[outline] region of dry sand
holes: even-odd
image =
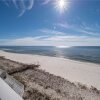
[[[4,56],[8,59],[9,59],[20,62],[28,64],[34,64],[39,62],[40,66],[41,64],[40,68],[46,70],[46,71],[51,73],[52,74],[63,77],[64,78],[70,80],[68,81],[77,82],[81,82],[79,83],[85,84],[89,86],[93,86],[100,90],[100,65],[98,64],[89,63],[85,62],[81,62],[67,59],[54,57],[43,56],[37,55],[25,54],[11,53],[3,51],[0,51],[0,56]]]

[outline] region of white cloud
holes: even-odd
[[[77,30],[81,33],[82,33],[93,36],[100,36],[100,33],[95,32],[86,30],[81,29]]]
[[[72,25],[67,23],[57,23],[54,25],[67,29],[74,29],[76,27]]]
[[[19,17],[23,15],[25,12],[26,8],[23,0],[20,0],[19,3],[18,8],[20,11]]]
[[[27,37],[15,39],[4,39],[0,40],[0,45],[7,45],[22,46],[62,46],[60,45],[67,46],[100,46],[100,38],[93,38],[82,36],[49,36],[51,37],[45,36],[39,36],[35,37]]]
[[[20,12],[19,17],[23,15],[25,12],[25,11],[30,10],[33,8],[34,4],[34,2],[37,0],[1,0],[3,1],[5,5],[9,7],[11,3],[16,7],[14,8],[17,8]],[[43,0],[44,1],[40,4],[45,5],[47,4],[52,1],[50,0]],[[10,3],[10,4],[9,5],[9,3]],[[41,1],[41,0],[40,0],[40,1]]]
[[[58,31],[54,30],[56,29],[52,30],[47,28],[42,29],[38,30],[39,31],[46,34],[51,35],[65,35],[66,33]]]
[[[34,0],[28,0],[29,4],[27,7],[27,9],[31,10],[33,8]]]
[[[12,1],[16,8],[18,8],[18,6],[16,0],[12,0]]]
[[[86,24],[84,21],[81,25],[81,29],[82,28],[85,30],[92,31],[96,31],[94,30],[100,29],[100,25],[97,23],[92,24],[90,25],[91,24]]]
[[[4,4],[9,7],[9,1],[7,0],[3,0]]]
[[[16,8],[20,11],[19,17],[23,15],[25,12],[25,11],[29,10],[28,11],[32,9],[34,5],[34,2],[37,0],[1,0],[3,1],[5,5],[9,7],[11,4],[12,3],[15,7]],[[50,2],[54,0],[42,0],[42,3],[41,2],[41,0],[39,0],[41,4],[44,5],[48,4]]]
[[[28,0],[26,3],[25,0],[20,0],[19,3],[19,8],[21,11],[22,12],[18,15],[21,16],[25,13],[26,10],[31,10],[32,9],[34,4],[34,0]],[[27,4],[27,5],[26,6],[26,4]]]
[[[97,30],[93,30],[99,28],[99,25],[97,24],[93,26],[96,28],[94,28],[90,26],[90,27],[84,23],[81,24],[83,25],[77,26],[71,24],[65,23],[56,23],[55,25],[62,28],[69,29],[72,31],[72,30],[76,33],[80,33],[81,36],[82,34],[85,35],[95,36],[99,36],[100,38],[100,32]]]
[[[49,3],[51,1],[49,0],[43,0],[42,5],[45,5]]]
[[[51,36],[53,37],[49,37],[44,40],[55,41],[72,41],[81,40],[87,37],[84,36]]]
[[[32,9],[34,4],[34,0],[3,0],[3,1],[7,6],[11,6],[9,4],[9,2],[12,2],[15,7],[20,11],[19,17],[23,15],[24,14],[26,10],[31,10]]]

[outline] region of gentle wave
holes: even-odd
[[[98,46],[88,46],[72,47],[61,48],[52,46],[1,46],[0,49],[5,51],[17,53],[31,54],[42,55],[48,56],[59,57],[67,58],[75,60],[84,61],[96,63],[100,63],[100,47]]]

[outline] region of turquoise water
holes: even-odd
[[[1,46],[0,49],[3,50],[10,52],[19,53],[30,54],[43,55],[47,56],[60,57],[71,59],[75,60],[84,61],[95,63],[99,63],[100,65],[100,46],[86,46],[74,47],[64,48],[60,48],[52,46]]]

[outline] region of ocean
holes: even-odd
[[[62,57],[68,59],[82,61],[96,63],[100,64],[100,46],[84,46],[68,47],[64,48],[52,46],[0,46],[0,50],[4,50],[4,51],[16,53],[29,54],[42,55],[47,56],[58,57]]]

